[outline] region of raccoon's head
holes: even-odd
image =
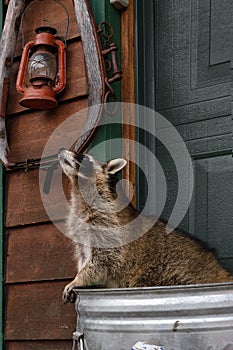
[[[61,166],[64,172],[73,183],[76,183],[80,181],[84,181],[90,184],[94,184],[98,187],[100,191],[107,191],[107,187],[111,187],[112,183],[114,183],[115,174],[124,168],[127,163],[125,159],[120,158],[111,160],[105,163],[98,161],[91,156],[87,154],[78,154],[70,151],[64,150],[60,150],[58,156]]]

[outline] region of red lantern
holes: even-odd
[[[16,85],[18,92],[24,95],[19,104],[25,107],[36,109],[48,109],[57,107],[58,105],[55,95],[61,92],[65,88],[66,82],[66,61],[65,63],[66,47],[62,40],[56,39],[55,34],[58,32],[53,28],[48,26],[46,27],[40,27],[35,30],[37,34],[34,41],[28,42],[24,47],[18,74]]]

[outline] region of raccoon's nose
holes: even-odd
[[[60,160],[64,159],[65,156],[64,155],[65,148],[60,148],[58,152],[58,159]]]
[[[64,151],[66,151],[66,149],[64,148],[60,148],[58,152],[58,158],[62,156],[63,155],[64,157]]]

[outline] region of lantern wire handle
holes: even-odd
[[[24,17],[26,13],[36,2],[41,1],[46,1],[44,0],[34,0],[27,6],[22,15],[21,18],[20,24],[22,29],[22,48],[24,48],[24,34],[23,23]],[[67,47],[67,39],[69,27],[69,13],[65,5],[59,0],[52,0],[54,1],[58,3],[58,4],[62,6],[65,11],[67,16],[67,20],[65,36],[64,42]]]

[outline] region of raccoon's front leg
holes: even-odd
[[[68,284],[64,289],[63,294],[63,301],[65,304],[69,302],[74,303],[76,299],[76,294],[73,290],[74,288],[83,287],[83,282],[81,277],[80,274],[77,274],[73,281]]]
[[[92,255],[92,250],[90,246],[91,245],[86,245],[86,246],[78,244],[76,246],[76,252],[78,267],[77,265],[77,270],[79,271],[73,281],[68,284],[64,289],[63,294],[63,302],[66,303],[70,301],[70,302],[74,303],[76,298],[76,293],[73,292],[73,289],[76,288],[83,287],[89,284],[89,277],[87,272],[89,269],[89,263],[91,259]]]

